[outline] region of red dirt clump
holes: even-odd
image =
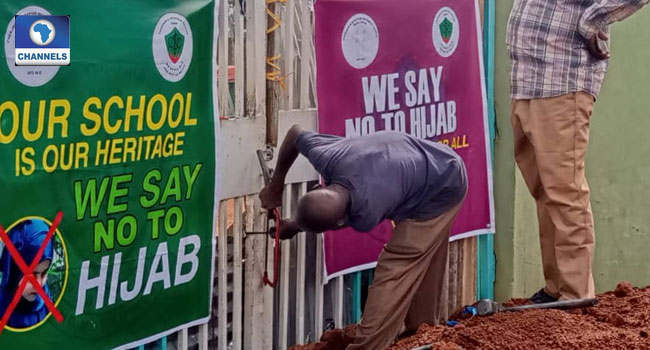
[[[348,345],[353,343],[356,332],[356,325],[349,325],[344,329],[337,329],[325,332],[321,337],[320,342],[301,346],[290,347],[289,350],[344,350]]]
[[[614,292],[614,294],[618,297],[623,297],[627,296],[634,291],[634,288],[630,283],[626,282],[622,282],[617,285],[617,286]]]
[[[506,307],[522,306],[523,305],[532,304],[532,302],[527,298],[513,298],[503,303],[503,306]]]
[[[408,350],[420,346],[431,344],[435,350],[554,350],[558,349],[577,350],[587,349],[620,350],[636,349],[641,350],[650,350],[650,287],[639,289],[623,281],[615,290],[598,296],[599,304],[594,307],[568,311],[558,310],[531,310],[520,312],[499,313],[488,317],[475,317],[463,320],[455,327],[422,325],[414,336],[399,340],[387,350]],[[297,350],[337,350],[345,348],[333,348],[323,343],[294,348]],[[519,305],[525,303],[523,300],[514,300],[511,304]]]

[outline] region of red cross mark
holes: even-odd
[[[44,301],[47,308],[60,324],[63,320],[63,316],[56,308],[54,304],[35,277],[33,273],[37,265],[38,265],[47,245],[51,239],[63,216],[63,212],[58,212],[39,250],[31,263],[28,267],[24,260],[11,241],[1,225],[0,226],[0,238],[5,244],[5,249],[7,249],[11,256],[22,272],[24,276],[12,300],[4,314],[0,322],[0,334],[1,334],[10,317],[20,300],[28,282],[31,282],[32,285]]]

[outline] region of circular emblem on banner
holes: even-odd
[[[439,10],[434,18],[432,31],[434,47],[440,56],[445,57],[450,57],[454,53],[458,46],[459,41],[460,27],[458,17],[452,9],[448,7],[444,7]]]
[[[34,87],[41,86],[52,80],[59,70],[60,66],[15,66],[15,17],[12,17],[9,23],[6,31],[4,45],[6,61],[9,69],[13,76],[21,83],[27,86]],[[46,10],[37,6],[29,6],[18,11],[16,15],[52,15]],[[46,41],[42,41],[40,35],[37,39],[37,45],[47,45],[54,39],[54,35],[50,35]],[[40,22],[49,22],[42,25],[49,25],[49,28],[54,28],[50,22],[42,20],[34,23],[37,24]],[[30,38],[33,30],[34,24],[30,30]]]
[[[365,14],[356,14],[347,21],[343,31],[341,42],[343,55],[348,63],[354,68],[359,69],[363,69],[367,67],[373,62],[377,55],[379,46],[379,34],[377,26],[371,17]]]
[[[187,72],[191,63],[193,51],[193,41],[191,28],[187,19],[182,15],[175,13],[167,13],[160,18],[157,23],[154,30],[152,44],[154,61],[159,72],[163,78],[169,81],[176,82],[182,79]]]

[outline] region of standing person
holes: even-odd
[[[507,44],[511,59],[511,120],[514,136],[515,158],[528,187],[536,201],[545,281],[545,286],[530,298],[536,304],[561,299],[589,298],[595,295],[592,268],[594,248],[594,225],[590,202],[590,192],[585,176],[585,155],[588,147],[590,118],[608,66],[609,50],[606,45],[610,24],[625,19],[647,4],[649,0],[515,0],[508,23]]]
[[[450,229],[467,192],[467,176],[463,161],[452,149],[444,145],[414,138],[398,132],[386,131],[362,137],[350,138],[308,132],[295,125],[289,131],[280,149],[276,169],[270,184],[261,191],[260,196],[264,209],[280,207],[286,174],[300,152],[305,156],[324,179],[326,187],[311,191],[299,200],[296,219],[281,222],[281,238],[292,238],[299,231],[317,233],[349,226],[360,232],[370,231],[386,218],[393,220],[396,224],[393,236],[381,253],[377,264],[374,282],[370,289],[362,320],[358,328],[355,342],[347,350],[366,350],[385,349],[394,341],[403,325],[411,332],[423,323],[437,324],[441,293],[445,272]]]

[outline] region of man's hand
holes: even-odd
[[[610,53],[609,49],[606,44],[609,39],[608,35],[602,31],[600,31],[591,38],[586,41],[587,48],[590,54],[597,59],[601,60],[610,58]]]
[[[268,185],[261,191],[259,196],[261,201],[262,207],[268,210],[272,210],[281,206],[282,205],[283,185],[277,186],[273,182]]]
[[[283,240],[290,239],[302,231],[295,222],[296,221],[283,219],[280,222],[280,239]],[[275,231],[268,233],[275,239]]]

